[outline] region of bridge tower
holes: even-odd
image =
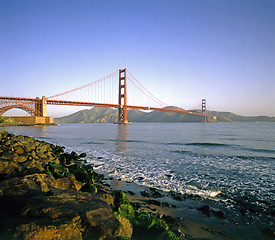
[[[119,99],[118,118],[118,123],[124,123],[124,124],[128,123],[127,114],[127,80],[126,67],[125,69],[119,70]]]
[[[39,97],[36,98],[35,107],[35,111],[37,116],[39,116],[46,117],[47,115],[47,101],[45,96],[43,96],[42,99],[39,99]]]
[[[202,122],[205,122],[206,124],[206,114],[205,116],[206,112],[206,99],[202,99],[202,114],[204,114],[204,116],[202,116]]]

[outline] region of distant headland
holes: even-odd
[[[117,110],[110,108],[98,108],[97,107],[87,110],[82,110],[67,116],[55,118],[55,123],[113,123],[117,122]],[[146,112],[139,110],[128,110],[128,120],[131,122],[202,122],[202,116],[191,115],[183,113],[171,112],[164,112],[154,111]],[[275,122],[275,117],[261,116],[242,116],[229,112],[207,111],[207,114],[214,116],[214,119],[209,117],[208,121],[211,122]],[[198,109],[197,112],[201,112]],[[176,106],[172,108],[177,108]]]

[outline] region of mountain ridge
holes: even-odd
[[[95,107],[93,108],[79,111],[70,115],[58,118],[54,118],[56,123],[116,123],[118,118],[117,115],[117,109],[109,108],[101,108]],[[130,109],[127,113],[129,122],[201,122],[202,118],[201,116],[182,113],[176,112],[154,111],[146,112],[139,110],[134,109]],[[261,116],[243,116],[235,114],[231,112],[207,111],[207,114],[215,116],[215,119],[208,118],[208,121],[213,122],[275,122],[275,117]],[[170,106],[169,108],[182,109],[174,106]],[[195,110],[195,112],[200,112],[200,110]]]

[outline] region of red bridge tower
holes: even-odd
[[[118,118],[118,123],[122,123],[126,124],[128,123],[127,114],[127,80],[126,67],[125,69],[119,70],[119,99]]]

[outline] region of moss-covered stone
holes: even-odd
[[[153,223],[151,229],[151,230],[155,231],[160,232],[170,229],[169,228],[166,222],[163,220],[155,217],[153,221]]]
[[[45,170],[49,171],[53,177],[57,178],[57,179],[59,178],[66,177],[70,175],[68,168],[65,167],[61,165],[54,163],[49,163],[49,164],[45,166]]]
[[[118,207],[119,208],[121,204],[129,204],[129,202],[125,193],[121,191],[118,191],[114,192],[114,206],[116,211],[118,211]]]
[[[121,191],[116,191],[115,194],[114,199],[114,203],[115,209],[119,215],[120,216],[127,219],[132,223],[134,228],[134,232],[143,232],[157,236],[163,232],[168,230],[169,228],[166,222],[163,220],[147,212],[141,212],[135,211],[133,207],[129,202],[125,193]]]
[[[131,238],[121,237],[123,236],[118,236],[112,240],[131,240]]]
[[[129,203],[127,204],[121,204],[118,208],[118,213],[123,217],[131,221],[134,221],[135,219],[135,211],[133,207]]]
[[[168,230],[164,231],[157,237],[157,240],[179,240],[179,238],[172,232]]]
[[[139,228],[145,229],[147,230],[151,229],[152,225],[153,227],[154,222],[154,218],[150,213],[144,212],[136,212],[136,216],[133,222],[134,226],[134,227]]]

